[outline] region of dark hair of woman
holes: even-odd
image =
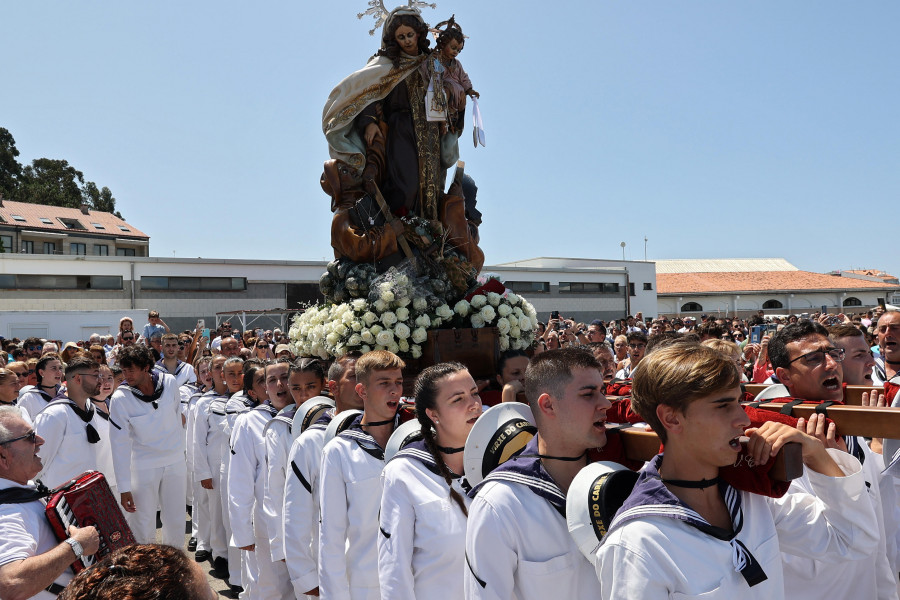
[[[264,365],[255,364],[247,368],[245,366],[243,373],[243,390],[244,394],[250,397],[249,392],[252,390],[255,377],[259,371],[264,371]],[[254,400],[260,400],[255,398],[254,398]]]
[[[325,381],[329,365],[321,359],[310,357],[302,357],[292,364],[289,370],[290,374],[297,373],[312,373],[320,380]]]
[[[78,574],[59,596],[59,600],[193,600],[200,597],[198,577],[190,561],[182,550],[161,544],[145,544],[122,548],[109,555],[95,565]]]
[[[61,357],[56,353],[49,353],[39,358],[35,367],[35,372],[37,376],[37,386],[43,386],[43,372],[51,361],[55,360],[62,363]]]
[[[376,56],[384,56],[392,60],[394,68],[398,66],[401,53],[401,49],[395,38],[396,31],[401,26],[405,25],[411,27],[418,35],[418,47],[420,53],[430,53],[429,47],[430,41],[428,38],[429,30],[428,26],[422,20],[411,15],[400,15],[391,20],[389,26],[384,28],[382,38],[382,47],[376,54]]]
[[[445,463],[435,440],[435,426],[432,420],[427,415],[426,409],[435,410],[441,380],[456,373],[468,370],[463,364],[456,362],[447,362],[431,366],[422,371],[415,380],[414,388],[416,415],[421,427],[422,436],[427,449],[434,459],[440,473],[444,478],[450,490],[450,497],[460,508],[464,515],[468,517],[468,512],[462,497],[452,486],[452,475]]]

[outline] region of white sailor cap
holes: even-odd
[[[395,429],[388,441],[385,448],[385,461],[389,461],[398,452],[410,443],[422,439],[421,425],[417,419],[413,419],[403,423]]]
[[[595,554],[616,513],[630,494],[638,478],[637,473],[617,463],[602,461],[590,464],[580,470],[570,485],[566,501],[566,519],[569,532],[582,554],[593,564],[595,560]]]
[[[331,421],[327,427],[324,442],[326,444],[340,433],[348,428],[355,418],[363,412],[363,411],[356,409],[351,410],[346,410],[336,415]]]
[[[317,421],[326,411],[336,406],[334,400],[325,396],[316,396],[306,401],[298,407],[293,419],[291,429],[292,437],[295,439],[311,425]]]
[[[474,424],[467,437],[464,452],[465,477],[469,484],[474,486],[481,482],[492,470],[507,460],[515,453],[523,448],[538,433],[530,406],[516,402],[497,404],[485,411]]]

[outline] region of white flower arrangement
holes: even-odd
[[[497,327],[500,350],[525,349],[533,344],[537,318],[535,308],[526,300],[506,289],[503,294],[495,291],[475,294],[469,301],[461,299],[452,305],[445,303],[434,306],[427,298],[414,296],[413,287],[406,276],[401,275],[393,284],[393,288],[380,287],[372,297],[371,302],[363,298],[356,298],[347,303],[310,306],[294,317],[289,330],[293,351],[299,356],[337,357],[351,351],[364,353],[376,349],[385,349],[415,359],[421,358],[429,331],[441,328],[472,328]],[[478,283],[485,284],[489,279],[481,277]]]

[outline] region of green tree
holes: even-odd
[[[22,175],[22,167],[17,159],[19,152],[15,145],[15,141],[11,133],[5,128],[0,127],[0,191],[5,199],[15,199],[20,179]]]
[[[82,191],[84,202],[90,205],[95,210],[111,213],[124,220],[121,214],[116,210],[115,203],[115,199],[107,186],[99,190],[94,182],[89,181],[85,183]]]
[[[66,160],[42,158],[33,160],[32,165],[24,168],[21,182],[17,199],[23,202],[74,208],[80,208],[83,199],[82,190],[84,183],[83,173],[68,164]]]

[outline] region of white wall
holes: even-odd
[[[0,331],[5,338],[17,337],[21,339],[32,336],[55,340],[70,341],[87,340],[91,333],[110,334],[115,335],[118,331],[119,320],[126,316],[132,319],[136,330],[140,330],[147,321],[148,310],[51,311],[31,310],[23,311],[3,311],[0,315]]]

